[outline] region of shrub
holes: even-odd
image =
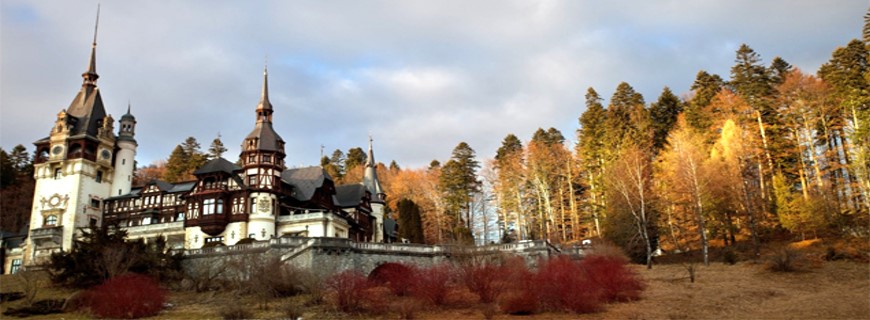
[[[580,262],[580,266],[588,280],[596,285],[601,291],[601,297],[604,302],[629,301],[639,299],[645,285],[640,280],[627,266],[627,260],[618,256],[613,256],[591,255],[586,257]]]
[[[493,319],[498,309],[494,304],[484,304],[481,309],[481,311],[484,317],[484,319],[489,320]]]
[[[342,311],[347,312],[357,311],[361,309],[362,295],[365,290],[371,287],[371,285],[367,278],[362,274],[352,270],[348,270],[334,275],[325,281],[325,287],[333,293],[335,297],[334,301],[337,308]]]
[[[723,263],[730,265],[733,265],[737,263],[739,259],[737,252],[732,248],[729,247],[724,249],[723,254]]]
[[[794,250],[787,248],[781,248],[774,253],[770,258],[767,265],[767,269],[771,271],[778,272],[792,272],[797,270],[796,265],[796,261],[799,255]]]
[[[111,279],[87,292],[85,300],[86,305],[94,315],[103,318],[140,318],[155,315],[162,309],[166,294],[159,286],[156,281],[146,276],[137,274],[126,274]]]
[[[390,309],[390,303],[396,298],[392,294],[389,288],[382,286],[372,286],[362,291],[361,296],[361,303],[360,310],[370,314],[379,315],[387,313]]]
[[[535,277],[536,287],[542,307],[549,310],[568,310],[578,313],[585,313],[599,311],[601,303],[602,289],[590,280],[588,275],[578,262],[574,261],[567,257],[562,256],[545,261],[542,261]]]
[[[499,291],[497,285],[497,281],[503,281],[502,269],[498,266],[490,263],[467,263],[460,267],[459,275],[464,284],[470,291],[479,295],[481,302],[489,303],[494,301]]]
[[[288,319],[292,320],[296,320],[303,317],[303,313],[301,309],[300,306],[294,303],[288,303],[283,306],[283,308],[284,316]]]
[[[447,295],[450,287],[451,271],[449,266],[442,264],[423,269],[418,269],[411,286],[411,294],[416,297],[433,305],[438,306],[443,305],[446,301]]]
[[[370,273],[369,278],[374,284],[384,286],[390,289],[392,293],[398,296],[404,296],[408,294],[413,282],[416,281],[415,276],[417,273],[415,267],[399,263],[384,263],[376,268]]]
[[[417,313],[422,309],[422,305],[421,301],[415,298],[407,297],[403,297],[391,303],[390,307],[393,312],[397,313],[400,319],[414,319]]]
[[[514,315],[528,315],[537,312],[538,308],[538,300],[532,293],[533,290],[527,289],[512,289],[499,295],[499,305],[502,312]]]
[[[253,318],[253,313],[244,307],[240,304],[229,304],[220,309],[219,315],[223,318],[221,319],[230,320],[245,319],[249,319]]]

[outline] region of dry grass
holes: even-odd
[[[640,266],[633,266],[649,285],[639,301],[606,305],[606,311],[593,314],[549,313],[524,316],[495,315],[494,320],[521,317],[525,319],[792,319],[847,319],[870,318],[870,264],[845,261],[808,263],[800,271],[791,273],[775,273],[766,271],[762,263],[741,262],[735,265],[715,263],[708,267],[698,264],[696,283],[689,283],[685,268],[679,264],[657,265],[650,271]],[[267,311],[257,308],[256,297],[240,297],[227,293],[172,292],[168,301],[175,306],[150,319],[220,319],[220,306],[231,304],[246,305],[256,318],[283,318],[286,304],[299,305],[304,319],[344,319],[350,316],[336,312],[325,305],[304,306],[308,296],[301,296],[272,300]],[[484,319],[484,313],[479,305],[431,311],[416,313],[416,319]],[[73,292],[57,289],[44,289],[36,299],[64,298]],[[32,319],[87,319],[84,314],[56,314]],[[9,279],[4,277],[0,279],[4,291],[11,289]],[[15,305],[17,301],[0,304],[2,310]],[[389,313],[374,318],[396,318],[397,314]],[[362,315],[351,315],[350,318],[368,318]]]

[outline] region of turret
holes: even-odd
[[[377,176],[377,166],[373,152],[373,139],[369,136],[369,145],[367,158],[363,180],[363,184],[368,192],[371,194],[371,204],[372,214],[376,220],[374,224],[374,242],[384,242],[384,235],[383,231],[385,210],[384,210],[386,195],[381,186]]]
[[[118,134],[117,145],[114,160],[114,166],[115,172],[111,191],[113,196],[128,194],[130,192],[132,183],[132,177],[135,170],[135,157],[138,144],[134,138],[136,121],[134,116],[131,113],[131,105],[128,103],[127,113],[122,116],[119,122],[120,126]]]

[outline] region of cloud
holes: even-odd
[[[843,0],[832,3],[813,1],[544,1],[262,1],[241,3],[226,1],[152,1],[103,3],[97,52],[100,86],[109,112],[118,117],[130,102],[137,119],[138,159],[142,165],[168,156],[173,147],[190,135],[199,139],[204,148],[219,134],[230,149],[227,156],[234,161],[242,139],[252,129],[264,62],[268,61],[276,129],[287,142],[288,164],[317,165],[322,144],[326,152],[366,145],[368,134],[373,134],[379,161],[395,160],[404,167],[423,167],[433,159],[445,160],[460,141],[468,141],[482,159],[492,157],[503,137],[511,132],[526,140],[539,127],[555,127],[572,140],[587,87],[593,87],[607,99],[620,81],[627,81],[651,103],[667,85],[678,94],[686,93],[698,70],[703,69],[727,77],[738,45],[748,43],[768,62],[777,54],[802,69],[814,72],[836,47],[858,37],[867,1]],[[0,50],[0,142],[5,150],[46,136],[56,113],[70,102],[81,82],[92,35],[96,1],[86,2],[13,0],[0,2]]]

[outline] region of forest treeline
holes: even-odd
[[[591,237],[605,237],[647,261],[657,248],[669,250],[702,250],[705,260],[711,242],[729,246],[745,239],[756,251],[760,243],[774,237],[867,236],[870,207],[870,70],[867,44],[856,39],[834,51],[830,60],[813,75],[797,69],[778,56],[766,65],[759,54],[745,44],[737,50],[729,78],[699,71],[689,93],[682,99],[665,86],[657,100],[649,103],[627,83],[620,83],[607,105],[593,87],[586,91],[586,110],[580,115],[576,146],[567,144],[564,134],[553,128],[537,130],[525,145],[515,134],[507,134],[493,159],[477,162],[473,149],[461,142],[443,166],[435,160],[429,168],[412,170],[385,167],[381,176],[390,197],[391,208],[399,199],[410,199],[419,206],[425,241],[431,243],[466,239],[469,234],[487,242],[545,238],[556,243],[572,243]]]
[[[778,56],[767,63],[748,45],[740,45],[727,78],[699,70],[689,92],[681,98],[665,86],[658,98],[650,103],[628,83],[620,83],[607,103],[592,87],[586,91],[585,110],[579,117],[575,144],[570,146],[562,132],[553,128],[537,130],[526,143],[514,134],[507,134],[496,154],[479,160],[473,148],[462,141],[443,164],[435,159],[427,168],[405,169],[393,161],[388,165],[378,163],[378,175],[388,196],[388,211],[400,221],[402,237],[424,243],[465,242],[502,242],[543,238],[555,243],[569,244],[600,236],[621,245],[639,259],[648,261],[655,250],[700,250],[706,255],[711,244],[732,245],[741,240],[757,247],[771,237],[867,236],[870,217],[870,68],[867,41],[854,40],[837,49],[814,75],[795,68]],[[191,179],[194,169],[227,151],[218,136],[205,153],[192,136],[175,148],[167,160],[137,169],[136,184],[158,179],[174,182]],[[361,183],[366,154],[361,147],[335,151],[319,163],[338,184]],[[5,222],[12,202],[28,196],[25,192],[7,191],[10,185],[33,189],[8,178],[30,176],[26,149],[16,147],[11,156],[3,151],[4,230],[10,230]]]

